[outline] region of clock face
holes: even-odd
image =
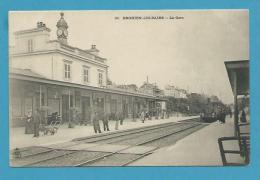
[[[57,30],[57,35],[60,36],[62,35],[62,30],[60,29]]]
[[[66,30],[64,30],[64,35],[67,36],[68,36],[68,31]]]

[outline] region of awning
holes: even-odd
[[[234,97],[234,136],[237,136],[238,130],[237,126],[238,128],[239,115],[237,99],[238,94],[239,95],[249,95],[249,61],[247,60],[243,60],[245,61],[233,61],[225,62],[225,64],[227,71],[229,79],[233,93]]]
[[[123,91],[107,88],[102,88],[84,85],[61,81],[53,80],[38,76],[34,76],[22,73],[12,72],[10,72],[9,75],[9,79],[13,79],[27,81],[40,83],[44,84],[57,85],[66,87],[77,88],[95,91],[98,92],[108,93],[121,95],[125,95],[129,96],[138,97],[156,100],[159,101],[164,101],[166,100],[162,97],[158,97],[151,95],[135,92]]]
[[[225,64],[232,90],[233,94],[240,95],[249,95],[249,60],[244,60],[240,61],[226,61]]]

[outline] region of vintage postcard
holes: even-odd
[[[249,85],[249,11],[244,9],[234,10],[136,10],[76,11],[9,11],[9,18],[9,137],[10,167],[78,167],[101,166],[222,166],[247,165],[250,161],[250,113],[249,100],[250,96]]]

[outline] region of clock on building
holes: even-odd
[[[63,32],[66,37],[68,36],[68,31],[65,29]]]
[[[57,36],[61,36],[63,33],[64,32],[60,29],[58,29],[57,32]]]
[[[67,44],[68,30],[67,32],[68,27],[67,23],[64,18],[63,15],[64,17],[64,13],[60,13],[61,16],[58,22],[57,23],[56,28],[57,26],[57,37],[60,42],[64,44]]]

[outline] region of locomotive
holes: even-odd
[[[224,104],[220,102],[208,102],[210,103],[206,104],[204,109],[203,112],[200,113],[200,117],[201,121],[210,123],[213,122],[214,122],[220,119],[222,115],[226,113],[226,108]]]

